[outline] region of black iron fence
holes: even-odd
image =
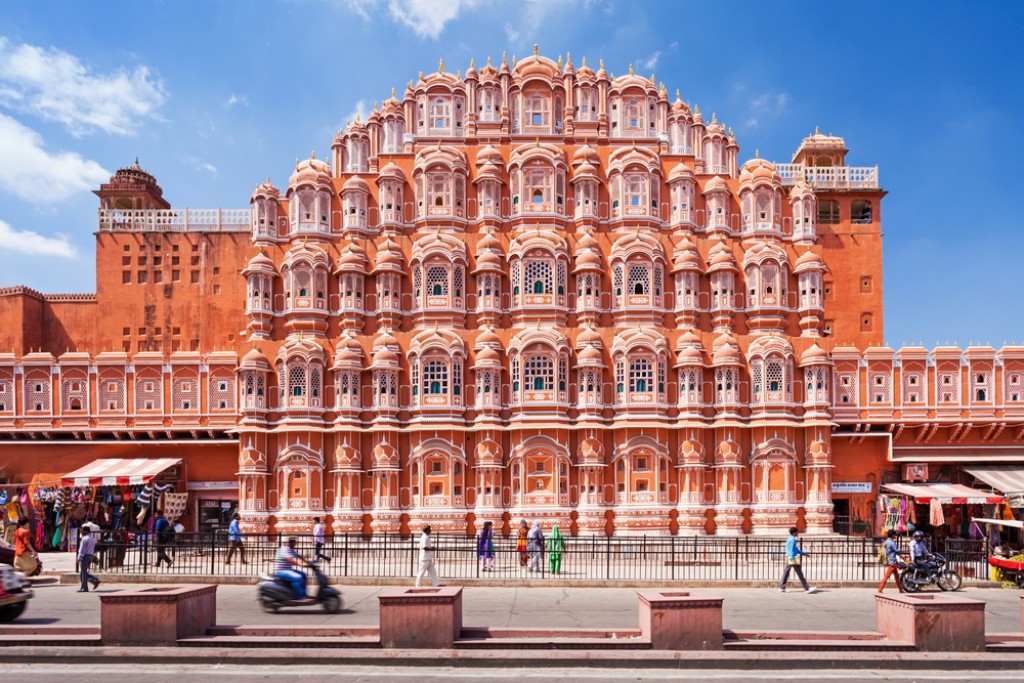
[[[460,535],[434,534],[433,539],[435,563],[442,580],[547,578],[557,569],[559,578],[593,583],[647,581],[758,583],[777,581],[785,565],[785,539],[750,536],[732,537],[627,536],[621,537],[586,536],[566,537],[564,551],[520,554],[514,538],[495,537],[493,567],[487,571],[478,556],[476,539]],[[145,534],[122,542],[102,541],[97,548],[96,569],[104,572],[134,574],[158,573],[211,576],[253,576],[274,571],[274,557],[286,538],[282,535],[246,535],[241,548],[230,551],[227,536],[220,533],[178,534],[172,543],[160,544]],[[330,558],[322,563],[327,572],[338,580],[349,578],[408,579],[416,575],[419,560],[418,537],[393,534],[376,534],[368,538],[358,535],[329,535],[322,554]],[[810,582],[834,583],[875,581],[880,577],[881,569],[877,554],[882,538],[841,537],[801,538],[802,548],[811,555],[803,560],[804,572]],[[968,580],[988,578],[986,540],[948,540],[937,541],[934,548],[945,555],[950,565]],[[312,536],[298,536],[297,551],[310,560],[316,555]]]

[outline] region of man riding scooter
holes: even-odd
[[[296,599],[300,604],[313,603],[314,599],[306,596],[306,574],[296,568],[302,565],[312,567],[311,563],[296,550],[297,539],[291,536],[284,545],[279,548],[275,557],[275,571],[276,577],[290,583]]]
[[[936,569],[938,565],[935,561],[935,556],[930,552],[924,539],[925,535],[920,529],[913,532],[913,540],[910,546],[910,556],[914,566],[921,571],[920,576],[927,576]]]

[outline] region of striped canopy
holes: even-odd
[[[181,458],[169,458],[149,459],[141,458],[139,459],[100,459],[61,477],[61,483],[63,487],[79,486],[132,485],[148,483],[164,470],[181,463]]]

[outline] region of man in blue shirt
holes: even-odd
[[[241,564],[247,564],[243,542],[243,537],[240,528],[240,515],[235,512],[228,528],[228,535],[229,547],[227,555],[225,559],[225,566],[229,566],[236,549],[239,551]]]
[[[887,533],[887,539],[883,545],[885,554],[887,559],[887,568],[877,589],[877,593],[882,593],[885,586],[890,576],[894,577],[897,588],[900,593],[905,592],[899,572],[907,566],[903,559],[903,555],[896,540],[898,533],[894,530],[890,529]]]
[[[912,562],[920,569],[929,570],[937,568],[933,556],[930,552],[924,539],[924,534],[921,530],[916,530],[913,535],[913,540],[910,547],[910,557]]]
[[[162,562],[166,562],[169,569],[172,564],[172,560],[167,553],[167,548],[171,543],[173,539],[173,530],[170,524],[164,516],[162,510],[155,512],[156,520],[154,524],[154,529],[156,540],[155,544],[157,553],[156,567],[160,567]]]
[[[304,601],[310,600],[306,595],[306,574],[296,568],[302,564],[309,565],[308,561],[294,549],[298,540],[294,537],[290,537],[285,545],[280,547],[275,557],[275,571],[277,577],[290,583],[297,600]]]
[[[801,564],[801,558],[805,556],[809,556],[809,553],[803,551],[799,544],[797,527],[791,527],[789,530],[790,536],[786,543],[786,566],[782,575],[779,586],[780,592],[786,592],[786,587],[791,569],[795,572],[802,585],[805,592],[809,594],[817,592],[817,588],[810,587],[803,574]]]

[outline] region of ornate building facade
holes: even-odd
[[[196,490],[219,481],[251,530],[309,530],[313,516],[327,517],[334,532],[406,532],[428,522],[438,531],[471,532],[486,518],[502,526],[522,518],[563,525],[580,534],[780,534],[796,523],[811,534],[832,534],[834,515],[869,514],[880,481],[901,479],[901,462],[930,463],[952,477],[966,447],[977,462],[1024,461],[1024,349],[883,347],[881,190],[876,167],[848,167],[844,140],[816,132],[802,141],[789,164],[741,158],[733,131],[648,78],[533,55],[519,62],[425,75],[335,136],[329,158],[298,161],[285,187],[259,184],[246,211],[171,210],[154,178],[134,164],[100,189],[96,296],[44,295],[17,287],[0,291],[6,353],[0,354],[0,464],[13,479],[110,455],[182,454]]]

